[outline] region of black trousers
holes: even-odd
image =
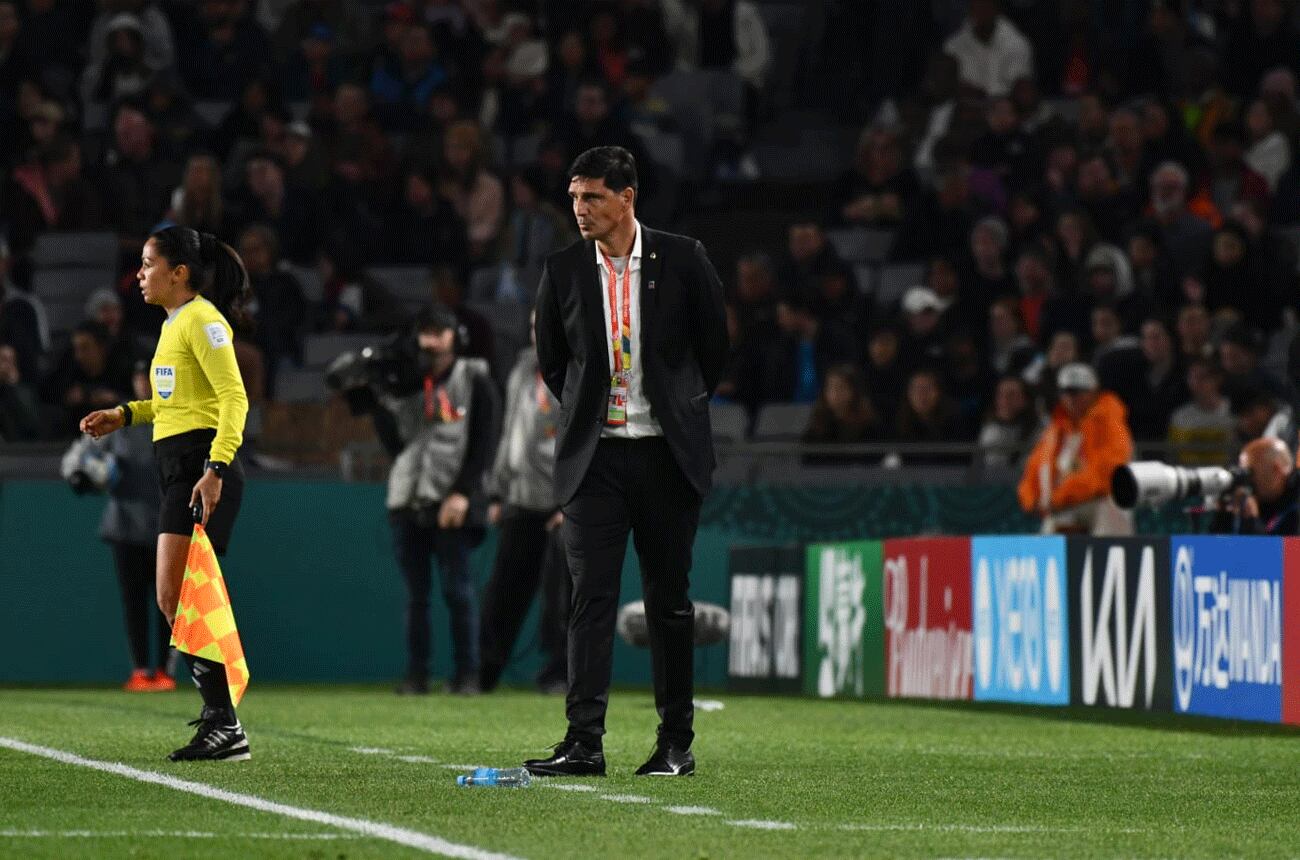
[[[569,572],[559,530],[548,532],[545,527],[552,513],[505,506],[502,515],[497,553],[492,574],[484,590],[481,629],[481,679],[483,688],[488,691],[496,686],[513,650],[523,623],[540,584],[543,589],[539,635],[541,649],[549,657],[537,677],[538,684],[567,680],[567,629],[570,594]]]
[[[124,619],[133,669],[167,668],[171,630],[157,606],[155,578],[156,574],[156,546],[110,541],[122,600]],[[154,619],[156,648],[154,661],[150,661],[149,617]]]
[[[430,654],[430,611],[429,594],[432,581],[431,562],[436,555],[441,581],[441,590],[449,612],[455,680],[477,677],[479,669],[479,639],[476,589],[469,566],[469,555],[473,541],[468,529],[442,529],[428,520],[436,515],[436,508],[426,513],[428,517],[409,511],[389,511],[390,523],[393,529],[396,554],[408,591],[406,622],[408,657],[407,678],[424,681],[428,677]]]
[[[693,739],[694,610],[688,594],[692,552],[702,499],[687,480],[663,438],[632,439],[600,439],[586,474],[574,498],[564,508],[563,535],[573,583],[569,636],[568,737],[599,747],[604,734],[620,579],[629,531],[639,558],[651,649],[656,708],[660,717],[659,738],[686,747]]]

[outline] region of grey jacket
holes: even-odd
[[[127,426],[108,436],[103,442],[105,449],[115,457],[120,478],[108,491],[109,499],[100,521],[99,534],[103,540],[123,543],[152,545],[156,544],[161,494],[155,464],[152,441],[152,428],[146,424]]]
[[[482,476],[464,476],[462,472],[471,443],[471,435],[483,416],[474,416],[472,407],[475,389],[492,391],[487,361],[477,358],[458,358],[445,381],[428,395],[424,390],[403,398],[387,398],[383,403],[395,417],[399,434],[406,445],[395,459],[388,478],[386,507],[391,510],[427,508],[440,502],[454,491],[462,491],[469,495],[482,491]],[[457,487],[457,482],[468,477],[470,486]],[[495,406],[491,402],[480,405],[491,411]],[[432,404],[425,403],[428,396],[435,398]],[[495,414],[489,416],[494,425]],[[483,468],[491,461],[486,458]]]
[[[503,431],[488,484],[489,497],[515,507],[544,512],[554,509],[553,472],[554,468],[559,404],[541,378],[535,350],[530,346],[520,352],[507,384]]]

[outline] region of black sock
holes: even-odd
[[[230,697],[225,668],[223,664],[205,658],[184,654],[191,670],[191,674],[199,690],[205,706],[214,709],[222,709],[234,720],[234,707]]]

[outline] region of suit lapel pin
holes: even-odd
[[[651,251],[649,255],[650,259],[656,259],[656,255],[657,256],[655,251]]]
[[[650,290],[654,290],[655,288],[655,280],[651,279],[648,284],[648,289]]]

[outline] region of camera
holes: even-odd
[[[74,442],[63,456],[61,463],[61,474],[76,494],[103,493],[115,485],[120,477],[118,465],[115,457],[88,437],[83,436]]]
[[[1238,466],[1222,467],[1178,467],[1155,461],[1140,461],[1118,467],[1112,474],[1111,489],[1113,500],[1120,508],[1131,509],[1140,504],[1158,505],[1169,501],[1201,496],[1219,496],[1241,486],[1248,486],[1250,477],[1248,471]]]
[[[402,396],[414,392],[420,387],[421,359],[417,345],[412,338],[399,336],[379,345],[366,347],[359,351],[348,351],[337,356],[327,369],[324,380],[328,388],[342,393],[352,415],[369,414],[379,408],[378,393]]]

